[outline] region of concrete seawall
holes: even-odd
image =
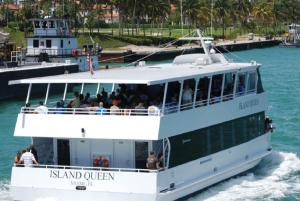
[[[133,62],[137,60],[141,59],[145,61],[156,61],[169,60],[179,55],[184,54],[202,53],[204,52],[202,47],[193,47],[188,49],[173,49],[168,50],[168,48],[162,50],[162,51],[155,53],[150,56],[151,52],[147,51],[143,52],[136,52],[129,50],[125,52],[105,52],[101,53],[101,57],[99,58],[99,62],[114,62],[114,63],[118,62],[122,63],[123,62]],[[218,44],[214,46],[216,48],[216,52],[220,52],[222,53],[240,51],[254,49],[259,48],[264,48],[271,47],[279,45],[281,41],[277,40],[268,40],[264,41],[254,41],[238,43],[228,43]]]

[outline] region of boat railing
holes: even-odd
[[[76,166],[72,166],[54,165],[46,165],[42,164],[38,165],[33,164],[28,166],[29,165],[19,164],[14,164],[14,167],[23,167],[36,168],[55,169],[62,169],[73,170],[96,171],[104,171],[123,172],[128,172],[145,173],[149,173],[149,172],[153,173],[157,173],[161,171],[163,170],[161,169],[145,169],[127,168],[119,168],[101,167],[94,167]]]
[[[73,55],[74,49],[66,49],[62,48],[58,49],[46,48],[27,48],[27,56],[36,56],[40,55],[41,52],[46,53],[49,55],[66,55],[73,56]],[[76,55],[74,55],[74,57],[85,55],[87,55],[89,52],[91,56],[99,54],[98,53],[95,49],[94,51],[94,49],[90,51],[90,52],[85,49],[76,49],[77,51]]]

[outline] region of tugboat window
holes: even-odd
[[[33,40],[33,46],[34,48],[38,48],[39,46],[39,40]]]
[[[51,48],[52,46],[52,41],[50,40],[46,40],[46,48]]]
[[[54,21],[49,21],[49,27],[51,28],[55,28],[55,24]]]
[[[42,24],[42,28],[47,28],[47,21],[43,21]]]
[[[60,43],[60,47],[63,48],[63,40],[61,40]]]
[[[35,28],[40,28],[40,21],[34,21]]]

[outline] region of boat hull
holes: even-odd
[[[65,175],[66,169],[55,169],[62,172],[59,176],[58,173],[53,174],[54,169],[46,168],[22,168],[14,167],[12,173],[11,190],[15,200],[34,200],[38,198],[47,198],[51,197],[57,200],[69,201],[84,200],[96,201],[97,200],[113,200],[132,201],[137,200],[154,201],[169,201],[178,199],[186,196],[246,171],[254,167],[260,162],[262,158],[271,153],[270,144],[271,133],[269,132],[248,142],[208,156],[212,160],[207,160],[207,157],[203,158],[157,173],[152,173],[109,171],[102,172],[102,174],[114,174],[114,179],[109,181],[92,181],[94,186],[90,187],[88,181],[81,184],[86,186],[86,190],[76,190],[77,185],[70,185],[71,180]],[[92,171],[80,170],[83,176],[86,172],[90,175]],[[99,171],[93,170],[93,172],[99,174]],[[174,188],[169,187],[174,182]],[[31,178],[34,181],[28,182]],[[48,177],[56,177],[53,179]]]

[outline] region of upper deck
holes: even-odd
[[[48,83],[50,89],[50,84],[63,83],[67,85],[71,83],[81,83],[83,88],[86,83],[96,84],[98,93],[101,84],[112,84],[137,85],[146,93],[150,100],[149,107],[157,95],[161,94],[161,102],[157,105],[159,112],[155,115],[151,115],[147,109],[143,111],[145,115],[136,115],[137,110],[133,108],[121,108],[119,115],[111,115],[108,107],[106,115],[86,115],[96,113],[86,108],[78,108],[66,109],[58,114],[53,105],[47,103],[48,90],[47,90],[45,102],[48,108],[47,114],[36,114],[28,113],[28,108],[23,108],[18,116],[15,132],[15,136],[29,136],[77,138],[120,139],[157,140],[206,127],[266,110],[269,106],[266,93],[262,89],[258,71],[259,64],[251,63],[215,63],[208,65],[199,64],[190,62],[186,63],[179,62],[203,55],[197,54],[195,55],[183,55],[174,60],[173,64],[147,65],[98,71],[91,77],[90,72],[19,80],[10,81],[9,84],[29,84],[29,93],[32,84]],[[189,102],[183,101],[183,92],[185,83],[189,83],[194,92]],[[176,100],[170,99],[175,89],[178,96]],[[244,90],[241,91],[239,85],[240,80],[244,80]],[[124,130],[130,131],[124,135]]]

